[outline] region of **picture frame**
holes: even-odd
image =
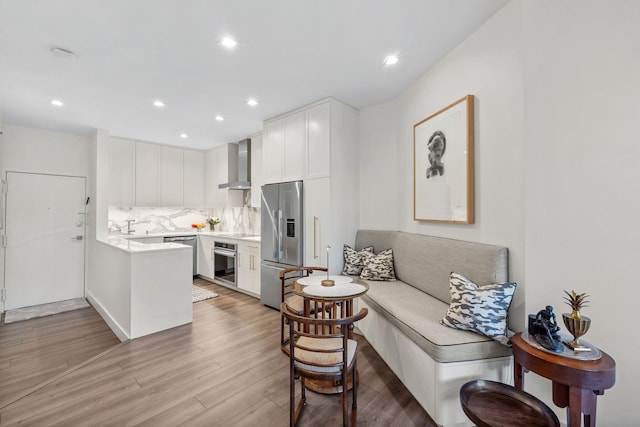
[[[414,125],[414,221],[430,221],[450,223],[473,224],[475,220],[474,169],[474,95],[466,95]]]

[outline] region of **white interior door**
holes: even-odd
[[[5,273],[6,310],[82,297],[84,296],[85,215],[85,178],[53,175],[7,172],[7,181]]]

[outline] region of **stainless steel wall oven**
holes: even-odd
[[[233,243],[214,241],[214,280],[221,282],[221,283],[233,286],[237,286],[237,245]]]

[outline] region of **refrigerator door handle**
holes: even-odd
[[[284,228],[285,230],[284,223],[284,218],[283,211],[279,209],[278,214],[278,257],[281,261],[284,257]]]
[[[273,233],[273,245],[272,249],[275,261],[280,258],[279,253],[280,244],[279,235],[279,219],[278,215],[279,211],[274,209],[272,212],[273,224],[274,226],[272,231]]]

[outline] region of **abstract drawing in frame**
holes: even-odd
[[[414,220],[470,224],[474,223],[474,96],[467,95],[414,125]]]

